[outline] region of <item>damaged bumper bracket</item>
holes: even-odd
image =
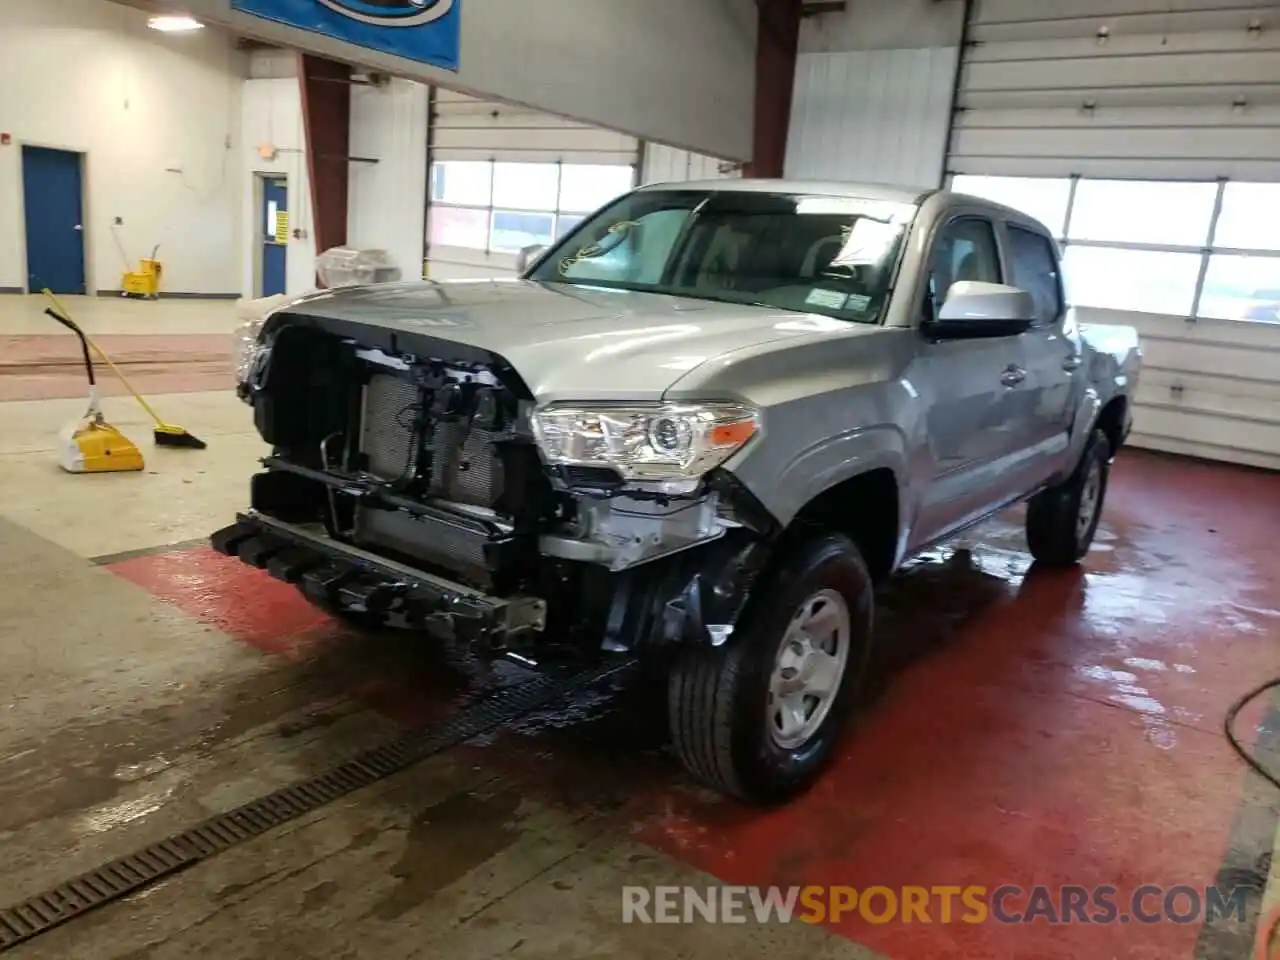
[[[499,641],[522,633],[543,631],[546,623],[546,603],[534,597],[498,598],[420,570],[336,541],[326,535],[252,511],[238,515],[237,522],[211,535],[213,549],[269,572],[274,578],[297,585],[308,598],[319,605],[388,618],[396,616],[413,626],[444,629],[464,639],[490,639]]]

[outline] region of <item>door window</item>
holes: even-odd
[[[1057,323],[1064,309],[1058,259],[1049,239],[1043,235],[1009,224],[1008,229],[1013,283],[1034,296],[1039,322],[1048,324]]]
[[[998,249],[992,224],[986,218],[964,217],[951,221],[942,228],[935,239],[926,298],[926,316],[931,319],[936,317],[952,285],[960,281],[1003,282]]]

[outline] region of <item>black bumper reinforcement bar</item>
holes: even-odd
[[[212,546],[219,552],[268,571],[275,578],[297,585],[311,600],[319,605],[382,616],[399,615],[410,625],[445,629],[463,639],[491,638],[500,640],[520,633],[543,630],[546,623],[546,603],[534,597],[499,598],[328,537],[325,533],[282,522],[257,511],[238,515],[237,522],[211,535]]]

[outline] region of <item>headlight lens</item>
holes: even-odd
[[[551,405],[534,412],[533,424],[538,443],[547,462],[558,465],[612,467],[625,479],[660,481],[696,479],[718,466],[749,441],[760,428],[759,411],[742,403],[700,403],[645,406],[577,405]]]

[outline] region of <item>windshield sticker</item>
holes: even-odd
[[[829,309],[839,310],[844,308],[848,298],[846,294],[836,291],[814,288],[806,297],[805,302],[810,305],[819,306]]]
[[[845,305],[845,309],[859,313],[865,313],[871,302],[871,297],[866,295],[858,294],[850,294]]]
[[[639,225],[636,221],[620,221],[610,226],[601,240],[585,244],[574,255],[561,259],[559,267],[560,273],[565,276],[579,261],[602,257],[616,249],[625,241],[632,230]]]

